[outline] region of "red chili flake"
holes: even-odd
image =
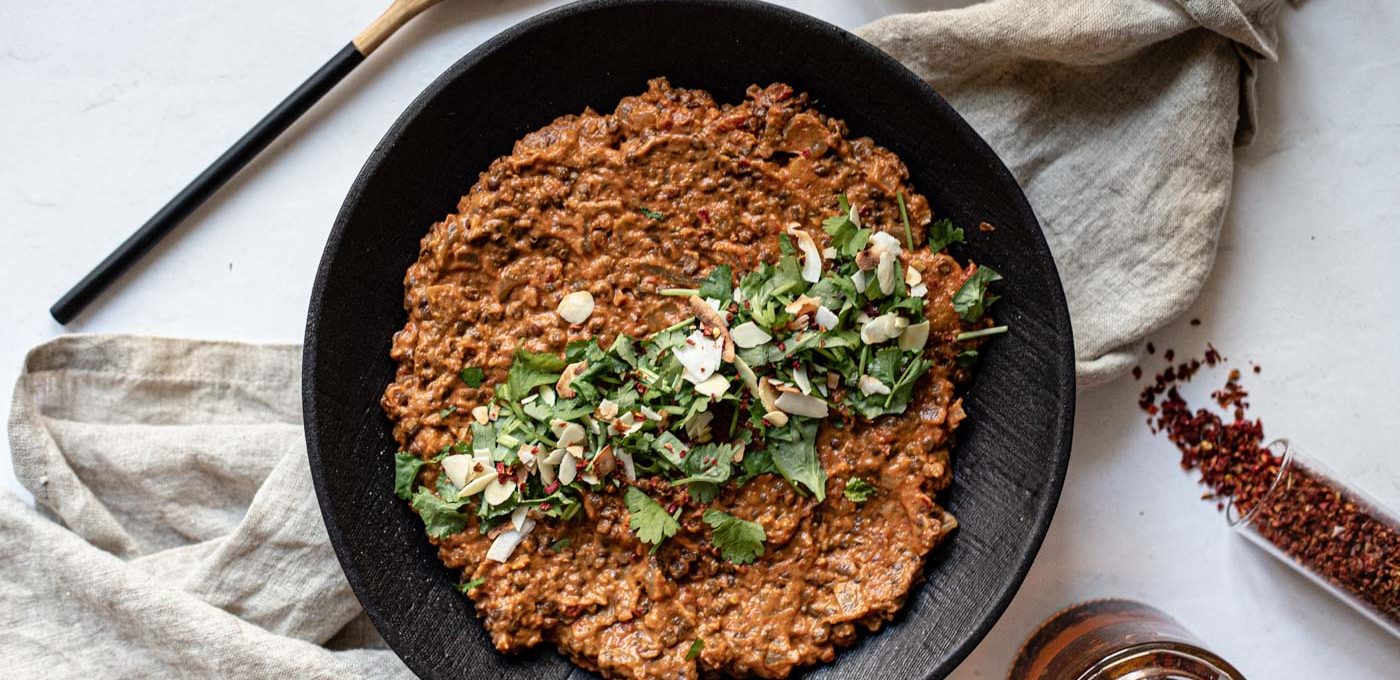
[[[558,490],[560,486],[560,482],[556,479],[543,488],[546,494],[551,494]]]
[[[637,383],[636,388],[637,392],[641,395],[645,395],[647,393],[648,389],[647,385],[641,383]]]
[[[1135,380],[1140,380],[1142,376],[1142,370],[1140,366],[1135,366],[1132,370],[1132,374]]]
[[[547,501],[539,504],[538,508],[542,511],[549,511],[552,507],[552,503]]]
[[[804,158],[809,158],[811,154],[810,150],[808,149],[803,149],[800,151],[800,155]]]
[[[750,301],[746,300],[743,303],[743,307],[746,311],[751,309],[751,305]]]
[[[1252,371],[1256,374],[1262,373],[1261,372],[1261,366],[1258,365],[1254,365]]]
[[[1148,354],[1155,354],[1155,348],[1152,342],[1149,341],[1146,345],[1146,350]]]
[[[504,477],[508,476],[508,469],[504,463],[505,462],[497,462],[496,467],[497,473],[499,477]]]
[[[710,212],[706,209],[702,208],[697,211],[697,213],[705,223],[710,223]]]
[[[666,513],[674,513],[679,506],[674,502],[670,502],[666,507]]]
[[[1174,360],[1175,354],[1174,349],[1168,348],[1165,352],[1163,356],[1166,361],[1170,362]]]
[[[745,158],[740,158],[738,161],[738,165],[742,168],[746,168],[750,167],[750,162]]]
[[[786,350],[785,344],[781,341],[780,341],[776,343],[777,350],[784,351]]]

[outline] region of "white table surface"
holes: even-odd
[[[1283,12],[1281,62],[1260,69],[1261,132],[1252,147],[1239,152],[1235,197],[1207,288],[1187,316],[1158,335],[1156,345],[1195,355],[1209,339],[1238,365],[1254,359],[1265,371],[1245,378],[1269,435],[1287,435],[1400,508],[1400,270],[1400,42],[1400,6],[1389,0],[1311,1]],[[373,18],[387,0],[55,1],[0,4],[0,309],[0,385],[12,384],[27,348],[64,332],[46,313],[50,304],[232,141]],[[1148,433],[1135,403],[1138,386],[1129,378],[1080,395],[1071,469],[1052,529],[1028,578],[1004,617],[953,678],[1000,678],[1020,641],[1052,611],[1087,598],[1125,595],[1167,609],[1252,678],[1400,678],[1400,642],[1236,537],[1177,464],[1172,446]],[[557,2],[452,0],[404,30],[68,331],[136,333],[259,341],[300,342],[310,285],[326,234],[354,175],[390,123],[428,82],[481,40]],[[785,3],[848,28],[894,12],[968,4],[968,0],[789,0]],[[7,464],[0,466],[0,485],[29,499]],[[1224,380],[1217,375],[1197,378],[1198,396]]]

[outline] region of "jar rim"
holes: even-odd
[[[1246,512],[1241,514],[1236,502],[1236,496],[1229,497],[1225,511],[1225,516],[1228,524],[1231,528],[1249,524],[1267,499],[1273,496],[1279,485],[1292,465],[1294,456],[1294,448],[1290,439],[1286,438],[1277,438],[1263,448],[1272,452],[1278,447],[1283,447],[1282,459],[1277,472],[1265,493],[1260,497],[1258,502]]]

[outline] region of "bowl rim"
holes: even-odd
[[[1051,317],[1064,323],[1066,352],[1058,352],[1053,362],[1060,393],[1068,396],[1059,405],[1056,437],[1045,492],[1029,522],[1029,536],[1008,577],[995,590],[985,617],[975,626],[961,630],[945,655],[925,672],[924,678],[943,678],[959,666],[1002,617],[1025,580],[1049,530],[1067,474],[1072,439],[1075,407],[1075,363],[1070,316],[1060,277],[1039,222],[1014,176],[995,152],[933,87],[889,54],[847,30],[803,12],[759,0],[580,0],[532,15],[479,44],[433,79],[392,123],[357,174],[346,195],[329,234],[312,287],[304,339],[302,374],[303,424],[313,484],[328,536],[346,579],[370,621],[399,659],[419,677],[437,677],[417,653],[406,657],[398,650],[405,644],[398,629],[387,623],[385,614],[372,598],[329,502],[330,489],[318,441],[318,404],[315,373],[319,318],[331,266],[341,250],[343,237],[367,184],[396,147],[404,131],[448,85],[486,59],[531,32],[588,12],[622,6],[690,5],[705,8],[765,13],[843,38],[847,47],[883,64],[895,76],[923,93],[940,115],[952,122],[960,139],[993,161],[992,172],[1015,189],[1020,199],[1014,209],[1039,238],[1039,246],[1025,256],[1039,257],[1054,280]],[[801,668],[800,673],[839,665],[838,661]],[[901,617],[908,611],[910,602],[901,605]]]

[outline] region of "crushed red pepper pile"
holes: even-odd
[[[1400,525],[1326,478],[1294,463],[1275,486],[1284,459],[1266,447],[1262,420],[1248,418],[1248,392],[1240,385],[1241,371],[1232,368],[1223,387],[1210,395],[1219,407],[1233,417],[1229,420],[1208,409],[1192,409],[1178,391],[1178,386],[1192,379],[1203,367],[1215,367],[1227,360],[1209,343],[1203,357],[1172,364],[1174,350],[1163,352],[1168,365],[1143,387],[1139,402],[1154,433],[1165,433],[1181,453],[1182,469],[1199,471],[1207,489],[1202,498],[1215,500],[1221,510],[1229,499],[1243,515],[1256,510],[1249,523],[1257,533],[1304,567],[1348,593],[1378,615],[1400,624]],[[1141,368],[1133,369],[1135,379],[1142,377]],[[1155,354],[1155,346],[1147,344],[1148,354]]]

